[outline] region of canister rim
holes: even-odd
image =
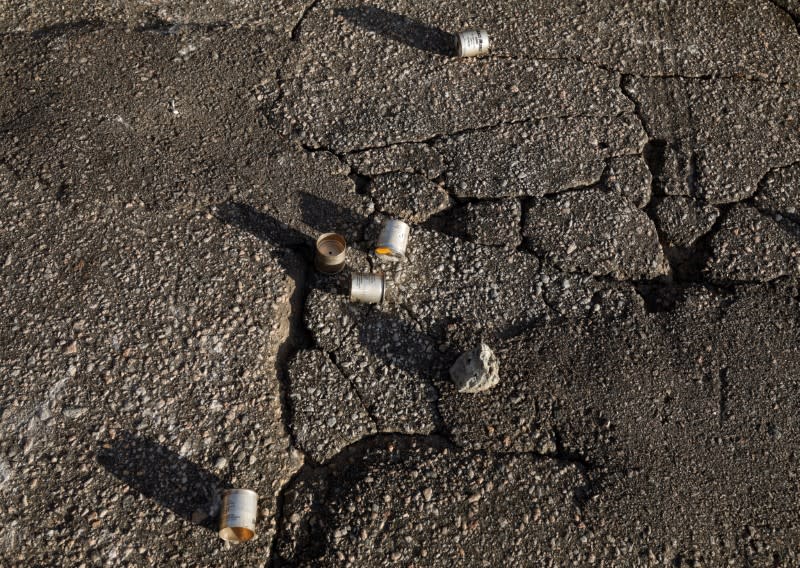
[[[252,496],[258,498],[258,493],[252,490],[248,489],[243,489],[236,488],[232,489],[228,489],[223,492],[223,497],[238,494],[247,494]]]
[[[227,542],[236,543],[241,543],[249,541],[255,537],[255,531],[246,527],[234,527],[226,526],[218,531],[218,534],[221,539]]]

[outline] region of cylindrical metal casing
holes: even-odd
[[[410,229],[409,225],[402,221],[395,219],[391,219],[385,223],[380,233],[377,244],[375,248],[375,253],[383,259],[394,261],[400,261],[404,260],[409,237]]]
[[[468,30],[459,33],[456,37],[456,52],[461,57],[472,57],[487,54],[490,48],[490,42],[488,33],[484,30]]]
[[[346,240],[341,235],[334,233],[324,233],[317,239],[316,244],[315,266],[320,272],[329,273],[338,273],[344,268],[346,259]]]
[[[374,304],[383,302],[386,297],[387,285],[385,274],[351,273],[350,297],[351,301]]]
[[[254,537],[258,510],[257,505],[258,496],[255,491],[244,489],[231,489],[224,492],[220,520],[220,529],[218,534],[223,540],[233,543],[245,542]]]

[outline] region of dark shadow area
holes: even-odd
[[[169,509],[185,520],[191,521],[210,530],[216,530],[215,516],[218,512],[222,491],[229,487],[223,480],[153,440],[142,438],[126,431],[117,438],[99,449],[96,458],[99,464],[122,482],[146,497]],[[192,521],[194,512],[199,512],[199,517]]]
[[[303,222],[321,233],[334,232],[341,234],[347,239],[349,248],[356,241],[362,240],[363,228],[367,221],[367,218],[331,201],[306,192],[300,192],[300,207]]]
[[[663,183],[662,176],[665,164],[667,144],[666,140],[654,139],[647,142],[643,150],[643,156],[652,176],[653,192],[654,195],[663,195]]]
[[[357,324],[358,332],[358,345],[385,364],[400,368],[410,376],[413,381],[422,384],[427,396],[433,396],[424,403],[434,418],[436,433],[447,434],[448,429],[440,414],[438,405],[435,401],[439,399],[442,381],[446,380],[448,370],[460,353],[454,350],[452,346],[440,349],[441,343],[433,336],[417,330],[410,322],[395,316],[374,309],[367,317]],[[437,324],[433,327],[446,329],[446,324]],[[370,407],[367,411],[374,412],[378,410]],[[335,353],[331,357],[335,360]]]
[[[246,231],[275,247],[287,248],[309,260],[313,260],[315,239],[308,235],[291,227],[268,213],[262,212],[249,205],[235,202],[227,202],[214,207],[213,212],[218,220]],[[360,241],[367,218],[331,201],[305,192],[300,192],[300,208],[303,222],[321,233],[334,232],[341,234],[347,239],[349,248],[356,241]]]
[[[653,282],[641,282],[633,285],[637,293],[642,299],[645,305],[646,312],[651,314],[669,312],[673,310],[677,302],[685,296],[685,290],[678,286],[673,285],[667,286]]]
[[[410,18],[370,5],[362,5],[356,7],[335,9],[335,14],[343,17],[353,24],[366,30],[405,44],[417,49],[439,55],[452,56],[455,52],[455,39],[453,35],[433,26],[421,23]]]
[[[146,23],[137,28],[137,31],[155,33],[163,35],[174,35],[180,32],[181,24],[175,22],[169,21],[152,14],[148,14],[148,19]]]
[[[467,241],[471,240],[467,234],[466,230],[467,214],[467,209],[465,204],[457,204],[428,218],[421,226],[426,229],[438,232],[463,240]]]
[[[315,246],[315,239],[291,227],[269,214],[257,210],[250,205],[234,202],[227,202],[213,208],[213,212],[218,220],[250,233],[259,239],[279,249],[283,249],[283,255],[277,257],[282,267],[298,282],[302,282],[304,298],[310,288],[320,289],[330,293],[349,294],[350,269],[347,265],[340,273],[328,275],[316,271],[313,266]],[[306,193],[300,193],[300,205],[303,222],[321,232],[334,232],[344,235],[348,243],[349,248],[354,241],[360,240],[366,218],[328,200]],[[298,265],[297,256],[302,264]]]
[[[107,24],[101,20],[94,20],[85,19],[74,22],[56,24],[40,28],[32,32],[31,35],[34,39],[39,39],[50,36],[57,37],[74,31],[83,32],[90,32],[105,28]]]
[[[251,233],[259,239],[278,247],[284,247],[293,249],[299,247],[312,247],[314,242],[312,238],[292,228],[270,215],[259,211],[249,205],[235,202],[227,202],[215,207],[214,214],[221,221]]]
[[[675,280],[678,282],[704,284],[709,283],[704,272],[714,254],[713,245],[713,240],[735,204],[719,204],[720,213],[712,227],[702,236],[689,246],[685,247],[678,247],[664,246],[663,250],[673,270]]]
[[[286,250],[277,257],[280,264],[293,278],[303,280],[303,266],[298,265],[296,257],[300,255],[302,263],[310,263],[313,259],[314,239],[292,228],[269,214],[263,213],[248,205],[235,202],[226,202],[213,208],[213,213],[218,220],[222,222],[253,234],[257,238],[275,247]]]

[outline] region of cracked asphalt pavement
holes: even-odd
[[[7,566],[800,566],[800,70],[800,5],[794,0],[533,2],[443,2],[318,0],[102,3],[4,0],[0,7],[0,564]],[[235,486],[260,493],[257,538],[232,546],[215,535],[222,491]],[[459,355],[482,341],[491,346],[500,362],[500,384],[481,394],[458,393],[447,372]],[[384,221],[393,216],[412,225],[406,262],[387,264],[369,253]],[[348,268],[337,276],[318,274],[312,264],[315,237],[334,230],[348,239]],[[391,300],[379,305],[353,304],[346,293],[350,272],[380,272],[388,276]],[[486,28],[494,44],[489,57],[454,58],[453,34],[468,28]]]

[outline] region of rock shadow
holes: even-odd
[[[353,24],[366,30],[405,44],[419,50],[424,51],[438,55],[451,56],[455,54],[455,37],[451,34],[433,26],[419,22],[408,17],[394,13],[372,5],[365,4],[354,7],[335,9],[336,15],[342,16]]]
[[[96,454],[97,463],[125,484],[146,497],[169,509],[179,517],[210,530],[216,530],[215,518],[218,513],[223,490],[230,487],[223,480],[155,441],[124,431],[119,437],[101,447]]]

